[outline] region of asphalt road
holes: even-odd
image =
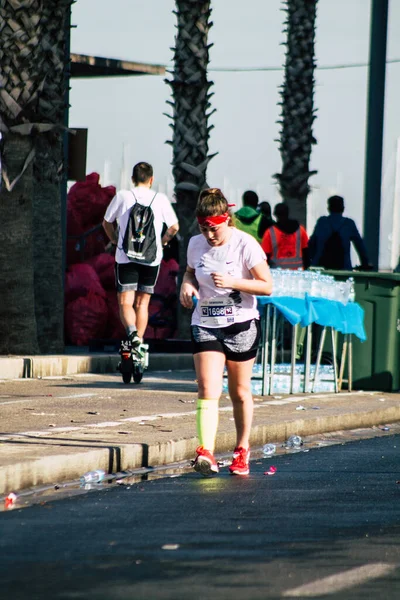
[[[85,494],[0,513],[0,568],[2,599],[76,599],[95,600],[170,599],[246,599],[285,598],[396,599],[400,597],[400,481],[399,463],[400,435],[388,436],[252,461],[251,475],[247,478],[231,477],[225,467],[218,477],[206,479],[193,472],[133,484],[113,485]],[[264,475],[272,463],[278,469],[273,476]]]

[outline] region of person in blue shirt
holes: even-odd
[[[340,196],[335,195],[328,198],[328,210],[330,214],[319,218],[316,224],[313,232],[309,239],[309,251],[311,266],[320,266],[328,269],[345,270],[352,270],[351,255],[351,243],[353,243],[360,260],[360,268],[370,270],[366,248],[362,238],[355,223],[352,219],[343,216],[344,208],[344,199]]]

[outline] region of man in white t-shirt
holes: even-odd
[[[167,196],[162,193],[156,193],[151,190],[154,178],[152,166],[144,161],[133,166],[132,181],[134,185],[130,190],[122,190],[117,193],[108,207],[103,220],[103,227],[112,244],[116,245],[115,264],[116,283],[119,306],[120,317],[132,346],[136,347],[141,344],[148,321],[148,306],[158,277],[159,269],[163,254],[163,249],[176,234],[180,230],[176,214]],[[124,238],[129,222],[131,209],[135,203],[145,206],[150,206],[154,216],[154,224],[156,251],[154,260],[149,264],[144,264],[137,260],[128,257],[124,250]],[[162,232],[164,223],[168,227],[162,236]]]

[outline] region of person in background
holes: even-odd
[[[276,221],[272,218],[272,214],[270,202],[264,201],[258,205],[258,209],[262,217],[259,228],[258,232],[259,236],[262,240],[266,230],[270,227],[276,224]]]
[[[191,334],[198,387],[197,416],[197,429],[199,444],[193,465],[195,470],[206,476],[218,472],[218,466],[214,453],[218,425],[219,401],[222,392],[223,372],[226,365],[228,377],[228,384],[236,430],[236,445],[230,470],[231,475],[248,475],[250,452],[249,443],[253,413],[253,400],[251,390],[251,377],[260,337],[259,314],[257,308],[256,295],[270,295],[272,291],[272,278],[261,246],[252,236],[234,227],[227,200],[220,189],[212,188],[201,191],[197,204],[196,215],[201,233],[190,239],[187,252],[187,265],[180,292],[180,302],[185,308],[192,309],[194,297],[198,300],[192,315]]]
[[[158,278],[159,268],[163,255],[163,249],[178,232],[179,226],[175,212],[167,196],[162,193],[156,193],[151,190],[154,179],[152,166],[144,161],[134,165],[132,176],[133,187],[129,190],[122,190],[118,192],[109,205],[105,214],[103,222],[103,227],[112,244],[116,245],[115,264],[116,283],[121,323],[125,326],[127,336],[133,348],[140,346],[147,326],[149,302]],[[129,223],[130,212],[136,201],[144,206],[151,206],[154,216],[154,223],[156,251],[154,261],[149,265],[143,264],[128,257],[123,248],[124,236]],[[162,230],[164,222],[167,228],[162,236]],[[114,226],[118,219],[118,227]]]
[[[251,190],[247,190],[242,197],[242,201],[243,207],[234,213],[234,224],[237,228],[250,234],[259,242],[261,242],[264,232],[270,225],[269,219],[264,214],[264,213],[257,210],[259,199],[257,193]]]
[[[362,269],[370,270],[366,248],[364,243],[355,223],[352,219],[343,216],[344,208],[344,201],[343,197],[335,195],[328,198],[327,202],[328,206],[329,216],[323,216],[318,219],[309,241],[309,247],[311,266],[320,266],[327,269],[344,270],[352,270],[351,255],[351,243],[353,243],[359,257]]]
[[[308,236],[304,227],[296,220],[289,218],[289,208],[287,204],[283,203],[278,203],[274,209],[274,215],[277,221],[276,224],[268,228],[263,237],[261,245],[267,256],[269,264],[273,268],[291,269],[295,270],[308,268],[309,264],[308,247]]]

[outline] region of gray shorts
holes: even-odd
[[[127,263],[115,264],[115,273],[116,287],[118,292],[137,291],[153,294],[155,285],[157,281],[160,266],[150,266],[131,262]]]
[[[256,357],[260,339],[260,323],[258,319],[254,319],[242,323],[238,323],[222,328],[208,328],[196,325],[191,326],[191,334],[193,349],[193,354],[209,351],[217,351],[223,353],[228,360],[243,362]]]

